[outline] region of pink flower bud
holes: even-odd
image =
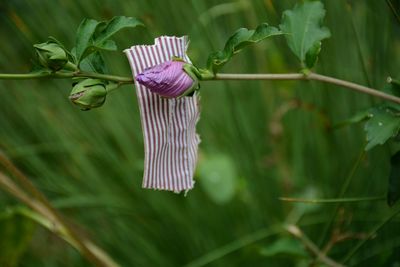
[[[195,89],[197,83],[198,82],[191,77],[195,77],[194,75],[190,76],[184,69],[185,64],[189,64],[182,61],[167,61],[161,64],[151,67],[145,70],[141,73],[136,76],[137,82],[146,87],[152,92],[160,95],[167,98],[175,98],[181,96],[186,95]]]

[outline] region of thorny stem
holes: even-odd
[[[248,74],[218,73],[213,77],[208,77],[202,80],[208,81],[217,80],[313,80],[340,86],[379,98],[400,104],[400,98],[383,92],[378,90],[355,83],[311,72],[306,74],[300,73],[267,74]],[[61,79],[80,77],[83,78],[93,78],[116,82],[121,85],[134,83],[134,79],[130,77],[116,76],[115,75],[103,74],[92,72],[78,71],[72,72],[61,71],[57,72],[43,72],[23,74],[0,74],[0,79],[16,80],[23,79],[42,79],[46,78]]]

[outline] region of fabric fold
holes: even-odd
[[[178,192],[190,190],[194,185],[193,177],[197,161],[197,151],[200,140],[196,130],[196,125],[199,119],[199,96],[197,92],[192,96],[183,97],[178,99],[169,99],[160,97],[135,81],[136,92],[139,106],[144,142],[145,158],[143,180],[143,188],[173,191]],[[133,77],[150,67],[160,64],[175,57],[179,57],[190,63],[190,59],[185,55],[188,44],[188,37],[161,36],[155,39],[155,45],[137,45],[125,50],[132,70]]]

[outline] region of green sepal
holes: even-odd
[[[182,97],[186,96],[194,92],[195,91],[200,89],[199,79],[197,75],[196,76],[197,68],[191,64],[187,63],[186,62],[183,66],[183,70],[192,78],[193,82],[192,86],[188,89],[181,95],[178,98],[178,99]]]
[[[69,97],[72,102],[78,106],[83,110],[88,110],[102,106],[105,102],[108,91],[107,90],[107,85],[104,81],[97,79],[84,79],[77,83],[75,83]]]
[[[46,41],[48,42],[33,45],[36,51],[40,65],[53,71],[57,71],[62,69],[67,63],[69,59],[66,50],[57,43],[52,40]]]

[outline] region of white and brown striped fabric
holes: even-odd
[[[194,184],[193,177],[197,159],[197,151],[200,140],[196,132],[196,124],[199,119],[199,96],[197,93],[193,96],[176,99],[169,99],[163,98],[151,92],[145,87],[136,82],[135,83],[139,105],[144,139],[145,161],[143,183],[143,188],[147,188],[172,191],[177,192],[185,191],[193,188]],[[155,45],[138,45],[124,51],[128,57],[134,77],[145,69],[172,59],[173,56],[182,58],[189,63],[190,61],[186,54],[188,43],[187,37],[175,37],[163,36],[155,39]]]

